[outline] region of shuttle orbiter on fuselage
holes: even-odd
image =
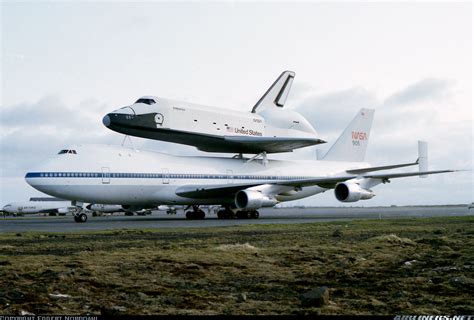
[[[290,152],[295,149],[323,143],[315,129],[301,114],[283,107],[286,101],[295,73],[291,71],[284,71],[256,104],[250,112],[234,111],[150,96],[146,96],[139,99],[132,105],[114,111],[106,115],[103,119],[104,125],[112,130],[128,135],[194,146],[203,151],[227,153],[251,153],[256,154],[264,152],[269,153]]]

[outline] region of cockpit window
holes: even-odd
[[[68,153],[73,154],[77,154],[76,150],[69,150],[65,149],[60,151],[59,150],[58,154],[64,154]]]
[[[150,105],[154,104],[157,102],[153,99],[147,98],[142,98],[138,99],[135,103],[142,103]]]

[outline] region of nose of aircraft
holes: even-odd
[[[113,129],[112,127],[121,123],[121,122],[133,119],[136,115],[136,114],[135,110],[130,107],[124,107],[109,113],[103,117],[102,121],[104,125],[105,126],[109,128]]]
[[[104,116],[102,120],[102,121],[104,125],[104,126],[109,127],[111,123],[110,117],[109,114],[108,114]]]

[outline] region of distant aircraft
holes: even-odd
[[[323,143],[313,126],[300,114],[287,108],[283,109],[295,75],[293,71],[284,71],[263,96],[249,112],[235,111],[200,105],[150,96],[141,97],[134,104],[114,111],[106,115],[103,119],[104,125],[112,130],[128,135],[194,146],[203,151],[229,153],[249,153],[253,154],[287,152],[300,148]]]
[[[44,213],[51,215],[65,215],[70,212],[77,208],[71,205],[71,201],[61,199],[51,198],[31,198],[29,201],[13,202],[4,206],[1,210],[10,214],[15,215],[31,214]]]
[[[182,205],[161,205],[157,207],[158,211],[164,211],[168,214],[177,214],[178,210],[182,210],[185,212],[192,206],[188,205],[189,206]],[[212,213],[216,213],[220,206],[219,204],[218,206],[212,205],[200,205],[200,209],[204,211],[206,209],[209,214]],[[192,212],[188,211],[187,214],[187,218],[189,219],[193,218],[193,216]]]
[[[372,166],[364,160],[374,113],[372,109],[361,109],[342,134],[320,161],[286,161],[280,160],[209,157],[191,157],[177,156],[116,146],[94,145],[81,145],[69,147],[72,152],[62,152],[26,175],[25,179],[33,187],[47,194],[71,200],[73,204],[81,202],[112,204],[119,204],[143,208],[164,204],[171,205],[193,205],[193,210],[188,212],[187,218],[204,218],[204,211],[199,209],[199,205],[221,205],[222,209],[218,211],[218,218],[239,217],[258,217],[258,208],[270,207],[280,202],[300,199],[333,189],[337,199],[342,202],[353,202],[370,199],[376,195],[371,189],[378,184],[390,182],[389,179],[449,172],[454,170],[427,171],[427,144],[419,141],[419,158],[416,162],[383,166]],[[419,164],[419,171],[398,173],[386,172],[390,170]],[[88,219],[86,213],[79,213],[75,215],[76,222],[84,222]]]
[[[136,208],[128,206],[125,206],[113,204],[98,204],[92,203],[87,205],[86,204],[86,209],[92,211],[92,212],[109,213],[113,214],[114,213],[118,212],[122,212],[126,215],[133,216],[135,212],[137,215],[141,215],[150,214],[151,212],[151,208],[145,208],[147,209],[140,208]]]

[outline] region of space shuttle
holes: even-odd
[[[249,112],[243,112],[150,96],[141,97],[133,104],[119,109],[105,115],[103,119],[103,124],[110,129],[127,135],[193,146],[202,151],[222,153],[253,154],[289,152],[299,148],[325,143],[319,136],[314,127],[298,112],[284,108],[295,74],[291,71],[284,71]]]

